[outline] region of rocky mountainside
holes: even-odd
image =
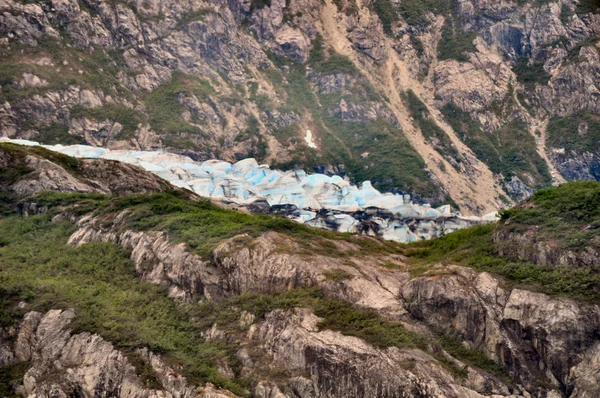
[[[3,216],[0,220],[0,396],[224,397],[249,396],[264,398],[353,397],[495,397],[586,398],[600,395],[600,269],[600,183],[578,182],[538,192],[527,201],[503,214],[502,222],[459,231],[439,239],[404,246],[364,236],[338,234],[310,228],[284,219],[223,209],[186,191],[171,187],[144,170],[102,159],[79,160],[38,148],[0,145],[0,185]],[[565,260],[548,255],[521,256],[526,246],[562,248]],[[516,245],[503,245],[509,235]]]
[[[113,148],[165,149],[201,160],[216,158],[230,161],[250,157],[284,168],[299,166],[327,173],[347,174],[355,183],[370,179],[379,190],[406,193],[434,203],[453,202],[466,214],[484,214],[529,196],[536,189],[569,179],[600,179],[600,58],[598,47],[600,17],[595,0],[444,1],[440,0],[214,0],[159,1],[155,0],[0,0],[0,130],[3,136],[32,139],[45,143],[85,143]]]

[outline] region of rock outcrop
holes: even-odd
[[[0,170],[10,173],[10,178],[5,178],[0,182],[2,190],[11,192],[22,197],[34,196],[42,191],[50,191],[107,194],[121,196],[138,193],[165,192],[174,188],[164,180],[135,166],[115,161],[98,159],[90,159],[78,160],[60,155],[51,151],[41,150],[28,151],[17,146],[0,147]],[[19,170],[14,172],[9,170]]]
[[[533,188],[566,179],[597,178],[598,143],[590,144],[582,161],[582,152],[567,151],[560,157],[552,155],[564,147],[546,145],[544,128],[548,120],[585,113],[598,114],[599,72],[598,37],[600,18],[587,1],[520,2],[460,1],[448,8],[431,4],[416,14],[414,0],[404,6],[389,0],[371,2],[302,0],[292,3],[281,0],[253,3],[238,1],[146,1],[56,0],[40,3],[5,0],[0,5],[0,48],[6,73],[1,82],[0,126],[3,136],[33,139],[48,143],[85,143],[117,149],[153,150],[162,148],[200,160],[215,158],[231,161],[253,156],[272,164],[296,165],[346,174],[356,183],[369,179],[378,188],[432,201],[454,199],[463,212],[481,215],[529,195]],[[457,146],[463,165],[450,163],[443,147],[428,138],[430,127],[417,126],[400,98],[410,88],[431,110],[431,121]],[[390,150],[399,161],[388,164]],[[304,139],[308,130],[314,138],[310,143]],[[459,108],[461,115],[447,110]]]
[[[136,355],[154,372],[160,388],[148,388],[138,374],[136,369],[125,355],[99,336],[85,332],[76,334],[72,329],[72,323],[76,317],[76,312],[69,310],[52,310],[44,314],[37,312],[30,312],[25,315],[23,321],[12,332],[13,343],[3,339],[2,345],[10,350],[11,360],[0,362],[2,366],[15,362],[31,364],[23,378],[23,384],[16,389],[22,395],[32,397],[62,397],[77,396],[92,397],[100,395],[108,395],[116,397],[164,398],[189,397],[232,398],[233,394],[215,388],[211,385],[193,387],[188,384],[185,378],[163,362],[160,357],[146,350],[140,350]]]
[[[130,236],[139,236],[138,242],[148,242],[152,234],[124,232],[120,236],[90,229],[93,224],[86,220],[70,242],[79,244],[95,240],[112,241],[133,249],[132,259],[140,266],[147,259],[162,258],[148,275],[166,269],[169,278],[149,280],[169,284],[171,293],[182,290],[181,282],[194,280],[207,291],[206,298],[217,299],[249,293],[272,294],[305,287],[318,287],[329,296],[377,311],[388,318],[416,322],[422,333],[443,331],[456,336],[471,348],[486,354],[502,365],[511,377],[523,386],[523,394],[544,397],[562,396],[587,397],[597,394],[597,375],[588,369],[597,361],[600,320],[600,307],[522,290],[504,287],[500,280],[487,273],[478,273],[462,267],[440,265],[431,269],[428,276],[410,278],[401,257],[366,258],[336,257],[331,254],[319,254],[316,247],[305,246],[279,234],[269,233],[255,239],[243,235],[222,243],[214,252],[214,266],[209,266],[185,252],[184,246],[169,245],[160,234],[161,244],[131,244]],[[251,327],[247,339],[260,341],[273,368],[282,367],[291,375],[287,383],[296,396],[344,396],[379,391],[382,396],[395,396],[399,390],[410,396],[478,396],[483,393],[504,396],[520,393],[502,382],[471,368],[464,383],[451,382],[443,369],[431,363],[427,353],[417,350],[377,350],[354,339],[316,328],[317,317],[304,309],[293,312],[276,311]],[[242,349],[240,353],[247,373],[257,367]],[[200,264],[198,279],[189,278],[190,264]],[[339,242],[337,250],[345,252],[358,250],[349,243]],[[412,363],[406,375],[399,377],[398,365]],[[261,385],[258,396],[273,394],[266,385]],[[368,369],[377,369],[365,385],[364,374],[370,374]],[[344,364],[353,363],[356,356],[361,358],[360,363],[350,367]],[[212,331],[213,338],[225,338],[222,334]],[[247,337],[236,337],[242,346]],[[344,383],[329,383],[333,379],[342,379]],[[210,291],[211,285],[219,292]]]

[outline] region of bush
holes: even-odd
[[[185,110],[185,108],[181,101],[186,96],[195,96],[202,100],[208,100],[210,96],[215,93],[214,89],[207,80],[188,75],[178,71],[174,71],[170,81],[162,84],[153,91],[147,95],[146,102],[150,124],[154,130],[160,133],[165,133],[176,134],[185,133],[196,134],[202,136],[207,136],[202,130],[183,119],[182,114]]]
[[[505,231],[522,233],[535,230],[535,242],[550,242],[561,250],[581,251],[590,246],[600,250],[600,182],[574,182],[536,192],[525,204],[502,213],[500,225],[491,224],[458,231],[435,240],[420,242],[404,246],[405,254],[418,263],[436,263],[449,261],[472,267],[478,270],[491,272],[502,276],[517,286],[526,286],[549,294],[564,295],[582,300],[596,303],[600,303],[600,269],[596,267],[545,266],[521,261],[498,255],[498,248],[503,242],[494,242],[492,238],[494,233]]]
[[[373,8],[375,12],[378,16],[383,26],[383,29],[386,34],[391,36],[393,35],[393,31],[392,27],[395,22],[399,21],[399,15],[397,10],[395,9],[390,0],[375,0],[373,3]]]
[[[506,179],[514,175],[518,176],[521,180],[526,181],[525,173],[533,177],[539,188],[551,185],[551,177],[547,165],[537,152],[535,140],[528,130],[524,122],[516,120],[505,125],[492,133],[484,132],[478,122],[472,119],[470,115],[462,110],[452,103],[447,103],[441,110],[447,121],[460,138],[474,153],[479,159],[488,165],[492,172],[503,175]]]
[[[52,222],[50,214],[24,219],[13,217],[0,220],[0,235],[7,237],[0,251],[2,259],[2,289],[22,292],[15,297],[3,295],[3,300],[9,299],[15,303],[21,300],[28,301],[28,310],[46,311],[50,309],[75,308],[77,315],[74,325],[75,332],[87,331],[98,334],[126,353],[138,348],[147,347],[182,365],[185,374],[192,382],[201,380],[213,382],[238,394],[246,394],[239,384],[225,378],[217,371],[215,362],[228,361],[224,343],[204,341],[194,320],[188,317],[184,308],[169,298],[165,288],[145,283],[136,277],[136,271],[127,251],[119,246],[109,243],[95,243],[77,247],[67,246],[67,240],[76,227],[68,222]],[[4,381],[7,370],[3,368],[0,372],[0,388]],[[3,308],[9,304],[3,301]]]
[[[594,153],[600,151],[600,116],[591,114],[583,114],[564,117],[553,117],[550,121],[547,128],[548,137],[547,142],[548,147],[555,148],[563,148],[568,153],[574,152],[578,154],[582,154],[586,152]],[[580,126],[588,128],[585,134],[580,134],[579,131]]]
[[[456,59],[460,62],[468,62],[469,60],[468,53],[473,53],[477,50],[473,42],[478,34],[471,32],[463,32],[461,27],[453,27],[451,24],[453,20],[448,18],[442,30],[442,37],[438,46],[438,60]]]
[[[551,77],[551,75],[546,72],[541,64],[537,64],[529,65],[529,59],[521,56],[513,66],[513,70],[517,77],[517,81],[523,84],[530,90],[537,84],[543,85],[547,84]]]

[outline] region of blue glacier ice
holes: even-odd
[[[112,150],[83,145],[42,145],[33,141],[0,138],[0,141],[29,146],[39,146],[77,158],[98,158],[115,160],[135,165],[159,176],[176,186],[193,191],[200,196],[226,200],[243,205],[265,200],[270,206],[293,205],[298,209],[291,218],[299,222],[323,228],[335,229],[341,232],[360,232],[365,224],[351,214],[374,208],[387,211],[388,217],[373,216],[371,220],[377,225],[376,234],[388,239],[404,242],[426,239],[480,222],[496,221],[496,214],[491,213],[483,217],[462,217],[447,205],[436,209],[430,206],[413,203],[409,196],[389,193],[382,193],[373,187],[370,181],[363,182],[359,187],[350,183],[346,177],[309,174],[302,170],[286,171],[273,170],[267,165],[262,165],[252,158],[242,160],[233,164],[219,160],[197,162],[185,156],[158,151],[144,151]],[[413,220],[411,225],[406,224],[408,219]]]

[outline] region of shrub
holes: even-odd
[[[592,114],[582,114],[563,117],[553,117],[550,121],[547,128],[548,138],[547,145],[552,148],[562,148],[568,152],[573,152],[580,154],[587,152],[593,153],[600,150],[600,117]],[[587,127],[586,133],[579,133],[579,127]]]
[[[454,27],[451,25],[453,21],[452,19],[448,19],[444,25],[442,32],[442,37],[438,46],[438,60],[456,59],[460,62],[468,62],[469,60],[468,53],[472,53],[476,51],[476,47],[473,43],[478,34],[471,32],[463,32],[461,27]]]
[[[182,114],[185,110],[184,106],[181,101],[186,96],[195,96],[202,100],[208,100],[210,96],[215,93],[214,89],[208,81],[197,77],[185,74],[179,71],[174,71],[171,80],[161,85],[147,95],[146,102],[150,124],[155,131],[163,133],[187,133],[196,134],[202,136],[206,135],[202,130],[183,119]]]
[[[184,373],[192,382],[205,380],[230,389],[237,394],[246,394],[240,385],[221,376],[216,368],[215,362],[228,360],[223,343],[205,341],[182,307],[169,298],[164,288],[142,282],[136,276],[135,267],[129,257],[129,253],[119,246],[108,243],[94,243],[75,248],[66,244],[75,227],[67,222],[52,222],[50,214],[23,219],[12,217],[0,220],[0,233],[8,237],[0,249],[2,259],[2,287],[14,291],[21,291],[20,295],[11,299],[16,302],[23,300],[28,301],[28,310],[46,311],[50,309],[75,308],[77,315],[74,325],[74,332],[86,331],[98,334],[126,353],[138,348],[147,347],[182,365]]]
[[[525,181],[524,173],[528,173],[536,182],[538,187],[543,187],[551,184],[551,178],[546,162],[537,154],[535,139],[529,132],[524,122],[517,120],[513,121],[490,133],[484,132],[478,122],[472,119],[470,115],[462,110],[452,103],[447,103],[441,110],[447,121],[465,144],[473,151],[477,158],[486,163],[495,174],[502,174],[506,179],[514,175]]]
[[[492,234],[502,231],[521,232],[535,230],[535,242],[550,242],[561,250],[581,251],[590,246],[600,250],[600,182],[575,182],[538,191],[523,205],[502,213],[500,225],[491,224],[458,231],[435,240],[420,242],[404,246],[405,254],[419,264],[431,264],[449,261],[472,267],[478,270],[491,272],[502,276],[515,285],[536,289],[549,294],[564,295],[596,303],[600,302],[600,271],[599,267],[547,266],[525,262],[508,256],[503,257],[498,254],[498,247],[504,242],[493,242]]]
[[[517,77],[517,81],[525,85],[528,89],[532,89],[537,84],[543,85],[547,84],[551,76],[546,72],[541,64],[537,64],[529,65],[529,59],[525,57],[520,57],[517,61],[513,66],[513,70]]]

